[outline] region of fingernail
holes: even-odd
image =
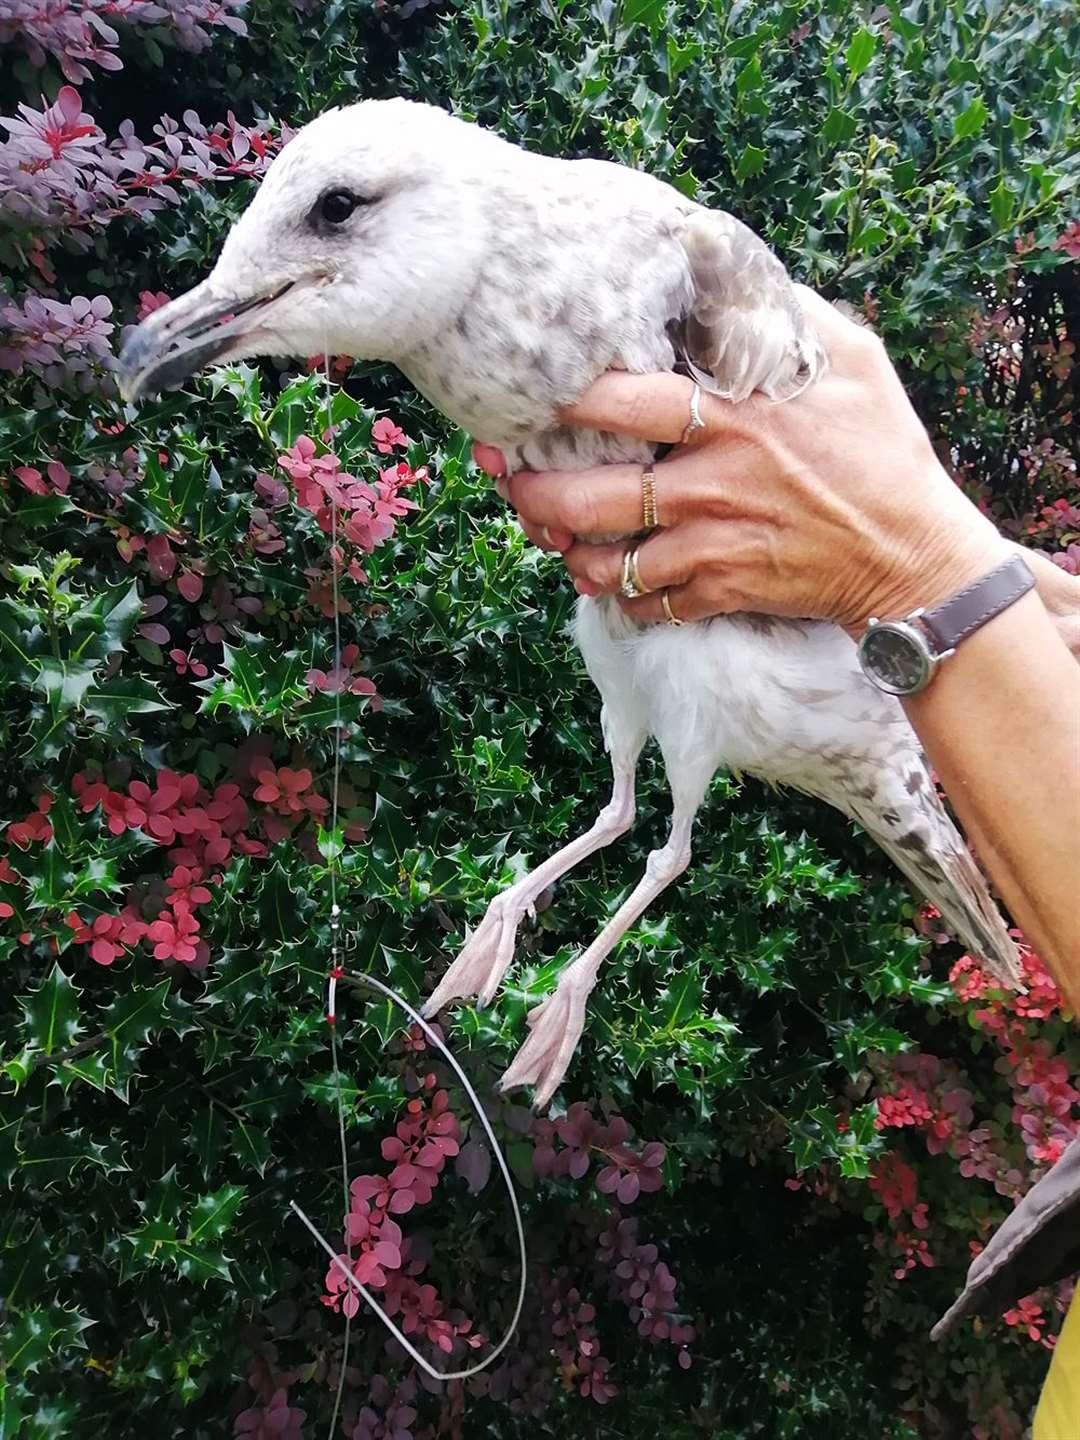
[[[509,482],[506,476],[500,476],[495,481],[495,487],[497,492],[504,501],[509,501]]]
[[[548,539],[553,548],[561,552],[567,550],[572,546],[574,537],[571,532],[565,531],[558,529],[548,529]]]
[[[574,581],[574,587],[578,594],[587,597],[594,597],[600,594],[600,587],[593,582],[583,579],[578,579]]]

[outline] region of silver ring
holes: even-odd
[[[694,432],[705,427],[705,423],[701,415],[700,406],[702,392],[700,384],[695,382],[692,390],[689,404],[690,418],[682,434],[680,443],[686,443]]]

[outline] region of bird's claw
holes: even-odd
[[[518,1085],[534,1084],[533,1109],[540,1110],[547,1106],[564,1078],[584,1029],[586,1002],[593,985],[572,970],[564,973],[555,991],[529,1013],[527,1020],[530,1033],[498,1083],[499,1090],[503,1092]]]
[[[509,901],[506,893],[495,897],[477,929],[469,935],[461,950],[422,1009],[422,1014],[428,1019],[454,1000],[477,996],[480,1004],[490,1004],[513,958],[517,928],[523,913],[522,908]]]

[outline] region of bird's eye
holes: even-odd
[[[327,192],[320,201],[319,210],[322,219],[331,224],[338,225],[344,223],[361,203],[360,197],[348,190],[338,189]]]

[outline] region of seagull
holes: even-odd
[[[683,365],[711,390],[737,403],[756,392],[782,403],[813,383],[826,365],[823,349],[784,265],[748,227],[726,212],[703,207],[654,177],[611,162],[536,155],[432,106],[398,98],[330,110],[306,126],[277,156],[252,202],[234,226],[208,279],[143,320],[119,356],[120,387],[129,401],[175,384],[206,365],[245,357],[338,353],[392,363],[450,420],[504,454],[509,469],[575,470],[613,461],[650,463],[658,448],[625,436],[569,427],[556,417],[609,368],[649,374]],[[851,639],[836,625],[738,614],[680,626],[639,626],[607,597],[578,601],[575,639],[602,700],[602,731],[614,775],[611,796],[591,827],[496,897],[424,1007],[430,1016],[459,998],[491,1003],[513,959],[518,927],[545,890],[633,826],[637,759],[650,736],[659,743],[672,796],[671,833],[596,938],[563,969],[555,989],[528,1015],[528,1037],[499,1084],[532,1084],[536,1108],[545,1107],[563,1080],[583,1031],[588,1000],[602,963],[644,911],[689,866],[694,818],[718,770],[747,774],[830,803],[864,828],[961,940],[1006,984],[1019,980],[1018,953],[977,866],[937,795],[919,744],[898,702],[864,679]]]

